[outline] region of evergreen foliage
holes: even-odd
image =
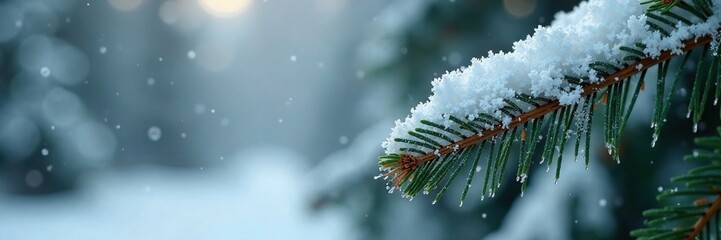
[[[457,116],[447,117],[466,133],[426,120],[420,121],[423,126],[408,132],[409,138],[394,138],[396,142],[407,143],[409,147],[400,148],[400,152],[387,154],[379,157],[379,168],[386,173],[378,176],[390,180],[389,193],[400,188],[404,197],[412,198],[421,192],[427,194],[437,189],[443,180],[447,178],[434,199],[438,200],[463,169],[467,167],[466,184],[460,199],[461,205],[466,197],[478,166],[485,166],[481,195],[494,196],[500,186],[513,149],[517,149],[518,160],[516,178],[521,184],[522,195],[526,187],[529,170],[536,154],[540,154],[540,163],[555,169],[556,178],[560,178],[562,158],[561,154],[569,141],[574,141],[573,149],[576,157],[582,156],[588,165],[594,111],[602,111],[602,119],[595,119],[603,122],[605,144],[611,156],[618,162],[620,158],[618,147],[620,138],[640,92],[644,87],[647,70],[657,65],[656,94],[651,124],[654,131],[652,145],[654,145],[660,134],[670,107],[671,99],[677,91],[683,68],[694,67],[696,72],[690,97],[689,115],[697,125],[704,111],[704,103],[709,99],[712,82],[716,87],[714,94],[717,100],[721,94],[721,62],[718,47],[712,49],[712,35],[684,41],[682,53],[665,51],[655,58],[642,53],[646,47],[642,42],[619,48],[628,54],[624,59],[625,65],[619,66],[605,62],[593,62],[589,67],[604,76],[602,82],[588,83],[588,76],[565,76],[568,85],[580,85],[583,89],[583,100],[571,105],[563,105],[557,100],[523,94],[516,95],[514,99],[507,99],[501,111],[512,120],[509,124],[504,124],[501,119],[487,114],[481,114],[472,118]],[[680,1],[655,0],[642,2],[649,5],[647,26],[667,36],[672,29],[677,26],[674,22],[693,23],[692,19],[684,16],[688,13],[703,21],[711,17],[713,2],[709,0]],[[518,102],[536,107],[529,111],[524,111]],[[670,89],[666,92],[667,78],[671,83]],[[697,62],[695,66],[688,66],[690,62]],[[602,110],[597,109],[599,104],[603,105]]]
[[[643,212],[646,228],[636,230],[631,232],[632,236],[641,239],[714,239],[720,238],[721,223],[719,212],[721,208],[721,167],[721,126],[717,130],[719,136],[707,137],[700,137],[695,139],[695,144],[706,149],[695,150],[691,155],[684,156],[685,161],[697,163],[702,165],[691,170],[686,174],[672,178],[671,181],[677,183],[684,183],[682,188],[668,189],[659,193],[656,199],[667,206],[661,208],[647,210]]]
[[[577,159],[582,158],[588,166],[592,135],[591,126],[598,121],[602,122],[605,145],[613,159],[620,163],[620,140],[634,106],[647,81],[647,71],[655,66],[656,76],[650,84],[656,84],[655,101],[651,122],[653,132],[651,145],[655,145],[670,109],[671,100],[677,92],[684,69],[693,69],[695,73],[689,98],[688,117],[693,120],[695,132],[709,98],[713,95],[715,106],[721,93],[721,54],[713,35],[694,39],[687,39],[681,52],[663,51],[660,56],[649,57],[643,52],[647,46],[642,43],[619,47],[627,55],[623,58],[624,64],[619,66],[606,62],[594,62],[588,66],[603,76],[602,82],[589,83],[586,76],[565,76],[566,84],[583,88],[583,99],[576,104],[562,105],[558,100],[518,93],[513,99],[506,99],[501,112],[512,120],[509,124],[496,117],[485,114],[471,117],[445,116],[455,125],[451,127],[436,122],[421,120],[422,126],[408,132],[408,138],[396,138],[392,140],[407,144],[396,153],[390,153],[379,157],[379,169],[385,172],[377,177],[389,180],[388,192],[400,190],[404,197],[412,198],[422,191],[425,195],[436,191],[433,203],[441,199],[454,181],[466,182],[460,198],[461,207],[478,172],[484,172],[480,186],[482,196],[494,196],[500,187],[508,165],[516,165],[516,180],[521,186],[521,196],[526,188],[529,170],[536,160],[546,166],[547,172],[554,168],[556,180],[561,176],[562,154],[566,148],[571,148]],[[680,221],[717,214],[720,204],[712,204],[702,200],[694,206],[681,207],[677,206],[644,212],[644,216],[652,219],[648,222],[649,228],[635,231],[631,234],[642,239],[674,239],[686,237],[692,239],[697,235],[706,237],[719,236],[708,232],[712,229],[719,229],[717,217],[712,221],[703,217],[695,225]],[[678,23],[693,24],[695,19],[707,20],[717,6],[710,0],[650,0],[641,2],[648,5],[646,26],[667,37]],[[673,180],[684,181],[693,189],[661,193],[659,199],[691,195],[718,195],[716,176],[710,173],[717,168],[721,137],[697,139],[699,145],[714,148],[714,152],[700,152],[686,159],[704,159],[712,165],[693,170],[690,174]],[[511,158],[518,159],[516,164],[509,163]],[[524,111],[528,106],[532,106],[530,111]],[[712,222],[716,227],[708,227]]]

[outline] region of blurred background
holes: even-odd
[[[651,150],[649,120],[652,94],[643,94],[628,128],[620,166],[607,157],[599,139],[590,169],[569,160],[558,185],[541,167],[535,171],[525,196],[520,198],[518,184],[510,177],[496,198],[480,201],[479,190],[473,188],[463,208],[458,207],[459,186],[455,186],[439,204],[431,205],[429,196],[410,202],[396,194],[387,194],[384,181],[372,179],[377,173],[376,159],[395,119],[405,117],[411,107],[428,98],[431,80],[492,51],[510,51],[513,42],[531,34],[536,26],[550,24],[556,11],[570,11],[579,1],[496,0],[492,1],[454,0],[84,0],[0,0],[0,239],[623,239],[642,224],[641,210],[656,206],[655,193],[670,186],[668,178],[689,168],[680,159],[692,146],[691,122],[685,119],[685,101],[676,101],[668,126],[655,149]],[[697,135],[709,134],[717,124],[716,111],[708,111]]]

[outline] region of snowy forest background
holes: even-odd
[[[535,26],[549,24],[556,12],[571,10],[579,1],[367,0],[164,0],[9,0],[0,2],[0,216],[0,239],[482,239],[623,239],[642,224],[641,210],[656,206],[655,192],[672,187],[667,179],[690,168],[679,159],[690,150],[692,139],[691,122],[684,121],[686,106],[684,101],[675,102],[664,135],[651,152],[649,123],[651,96],[643,94],[623,140],[622,162],[619,166],[602,151],[596,151],[590,169],[568,160],[559,184],[540,167],[532,175],[531,187],[521,199],[517,187],[510,183],[493,199],[482,201],[473,190],[461,209],[453,196],[431,206],[429,197],[411,201],[386,193],[384,182],[373,180],[382,143],[395,119],[405,117],[409,108],[428,98],[431,80],[440,74],[468,64],[471,58],[483,56],[489,51],[510,50],[513,42],[527,36]],[[711,133],[719,121],[714,111],[699,126],[699,135]],[[680,87],[682,97],[690,86]]]

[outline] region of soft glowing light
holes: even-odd
[[[172,24],[178,22],[179,19],[181,14],[181,8],[179,4],[177,2],[173,1],[164,1],[160,6],[158,12],[159,10],[159,15],[163,22],[167,24]]]
[[[209,13],[215,16],[220,17],[230,17],[235,16],[247,9],[250,6],[251,0],[199,0],[201,7]]]

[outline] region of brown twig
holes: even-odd
[[[712,205],[708,207],[703,215],[698,219],[694,225],[693,229],[691,231],[684,239],[689,240],[693,240],[701,232],[704,227],[710,220],[718,212],[721,207],[721,196],[717,196],[715,200]]]
[[[421,156],[415,157],[408,155],[404,155],[414,160],[416,166],[425,162],[451,153],[458,150],[470,147],[484,140],[497,135],[509,129],[516,127],[529,121],[538,118],[558,109],[566,106],[560,104],[558,100],[554,100],[529,111],[524,113],[514,118],[506,127],[498,125],[488,130],[483,131],[482,134],[475,134],[462,139],[439,149],[437,153],[431,152]],[[659,57],[655,58],[644,58],[606,77],[601,81],[583,86],[582,96],[587,96],[613,84],[620,82],[638,73],[670,59],[675,55],[670,51],[663,51]],[[695,39],[691,39],[684,41],[682,51],[685,53],[699,46],[705,45],[709,43],[713,40],[711,36],[706,36]]]

